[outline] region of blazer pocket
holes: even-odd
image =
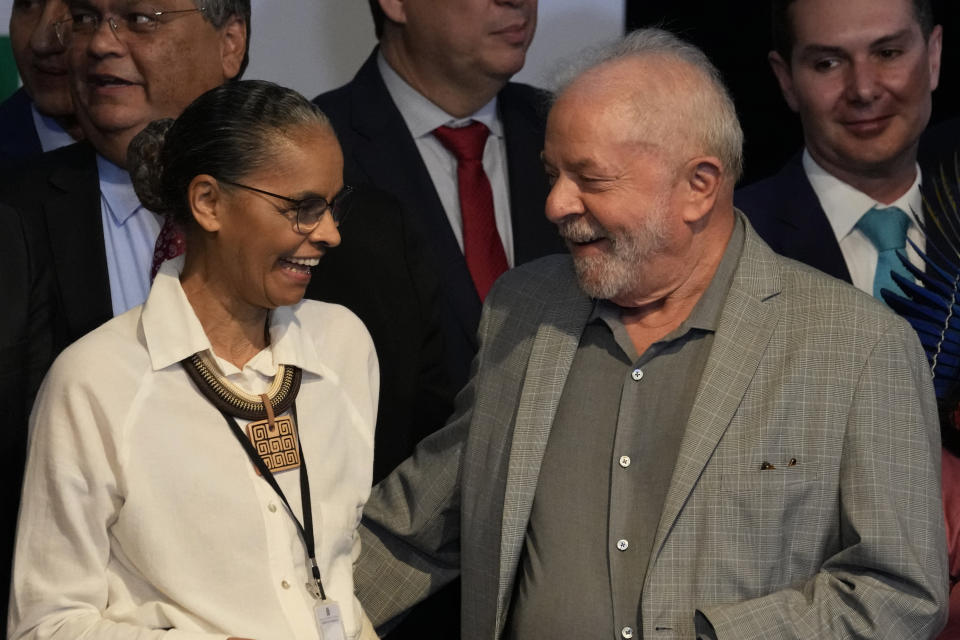
[[[793,463],[794,458],[761,460],[754,468],[732,470],[723,476],[720,498],[725,505],[725,511],[738,521],[739,527],[761,547],[771,551],[776,550],[781,553],[816,552],[825,519],[834,519],[836,515],[836,486],[824,482],[829,475],[819,458],[797,456]]]

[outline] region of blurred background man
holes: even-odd
[[[428,0],[370,0],[379,44],[349,84],[315,99],[333,121],[345,153],[345,180],[352,184],[370,184],[393,194],[416,220],[442,279],[443,327],[450,377],[457,388],[464,382],[476,347],[475,334],[482,300],[494,279],[509,267],[563,249],[556,233],[541,216],[548,186],[539,161],[547,98],[543,92],[508,80],[521,69],[537,23],[537,0],[460,0],[438,3]],[[410,453],[397,451],[394,464]]]
[[[67,17],[67,6],[63,0],[15,0],[10,16],[9,31],[12,52],[23,86],[0,105],[0,167],[7,166],[24,159],[71,143],[83,136],[74,113],[67,73],[66,48],[56,36],[54,23]]]

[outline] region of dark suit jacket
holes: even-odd
[[[0,389],[4,390],[0,398],[0,481],[7,496],[7,510],[0,520],[0,624],[5,628],[13,540],[26,450],[28,417],[33,398],[52,359],[55,331],[52,315],[52,289],[50,285],[49,259],[45,251],[39,224],[34,220],[22,216],[14,209],[0,205],[0,295],[3,311],[0,315]]]
[[[735,194],[735,203],[747,216],[760,236],[779,254],[798,260],[847,282],[853,282],[832,228],[806,175],[802,165],[802,154],[798,153],[774,176],[737,190]],[[927,242],[926,252],[934,261],[943,263],[943,253],[950,245],[945,242],[943,232],[934,223],[925,226]],[[928,180],[924,178],[922,189],[926,190]],[[925,175],[931,170],[924,166]]]
[[[39,138],[36,131],[31,109],[32,100],[21,87],[6,100],[0,104],[0,167],[10,167],[20,160],[40,154],[42,150]]]
[[[101,219],[99,182],[93,146],[81,142],[38,156],[19,171],[5,175],[0,181],[0,200],[17,208],[25,215],[42,222],[44,241],[52,257],[53,282],[56,294],[58,319],[63,323],[65,343],[57,346],[59,350],[112,317],[112,307]]]
[[[440,329],[439,280],[431,269],[427,250],[419,246],[419,235],[412,230],[409,218],[392,197],[376,190],[362,189],[352,197],[351,209],[341,225],[341,245],[329,251],[315,269],[305,297],[344,305],[359,316],[371,334],[380,364],[381,379],[374,457],[374,482],[379,481],[410,455],[420,440],[442,426],[451,411],[454,392],[444,368],[444,344]]]
[[[933,171],[937,174],[942,166],[945,174],[950,179],[955,175],[955,164],[960,154],[960,117],[954,117],[936,124],[927,129],[921,137],[919,148],[919,161],[925,172]]]
[[[425,165],[400,113],[390,96],[377,67],[375,49],[349,84],[313,99],[332,120],[345,154],[345,181],[351,185],[369,184],[394,195],[405,209],[415,216],[424,240],[435,255],[435,272],[440,274],[443,305],[443,327],[451,379],[458,388],[466,382],[470,362],[476,350],[476,335],[481,305],[463,256]],[[547,254],[561,252],[564,248],[554,227],[544,216],[544,204],[549,187],[539,157],[542,149],[548,94],[523,84],[509,83],[497,97],[505,134],[510,191],[515,263],[519,265]]]
[[[735,205],[746,214],[757,233],[778,253],[805,263],[840,279],[851,282],[850,274],[831,226],[805,173],[802,164],[802,155],[798,153],[776,175],[735,191]]]

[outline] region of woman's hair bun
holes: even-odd
[[[162,153],[167,133],[176,120],[168,118],[151,122],[138,134],[133,139],[128,147],[127,158],[128,168],[135,191],[142,205],[154,213],[167,214],[175,207],[176,200],[171,197],[164,183]]]

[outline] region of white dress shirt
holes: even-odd
[[[261,478],[219,411],[197,390],[179,360],[212,348],[178,281],[182,258],[164,263],[145,304],[107,322],[60,354],[42,385],[31,419],[31,438],[18,531],[9,624],[10,638],[208,639],[234,636],[264,640],[318,640],[305,548],[282,501]],[[356,530],[370,490],[379,375],[374,347],[361,321],[341,306],[305,300],[296,306],[274,309],[269,318],[270,345],[239,370],[221,359],[216,361],[231,380],[253,393],[265,391],[279,364],[299,365],[304,375],[296,403],[304,458],[308,467],[318,563],[328,598],[339,602],[347,635],[355,639],[365,618],[353,593],[352,566],[360,547]],[[298,469],[275,475],[298,517],[302,516]]]
[[[805,148],[802,160],[804,170],[832,228],[849,271],[853,285],[872,296],[878,253],[874,245],[856,225],[862,215],[875,206],[881,208],[895,206],[907,213],[911,220],[906,234],[921,250],[925,250],[925,238],[915,220],[922,219],[921,173],[918,165],[914,183],[899,199],[889,203],[881,203],[837,178],[818,165]],[[918,268],[923,269],[923,261],[908,243],[906,250],[907,258]]]
[[[100,184],[102,225],[104,239],[113,312],[115,316],[144,303],[150,290],[150,273],[156,241],[162,226],[162,218],[142,206],[135,192],[127,171],[97,154],[96,159]]]
[[[418,148],[461,250],[463,250],[463,226],[459,201],[456,157],[431,133],[439,126],[462,127],[475,120],[486,125],[490,132],[483,154],[483,167],[492,188],[496,225],[510,267],[514,266],[514,259],[506,149],[506,143],[497,107],[496,97],[475,113],[465,118],[455,118],[418,92],[390,67],[382,54],[378,52],[377,65],[389,93],[400,112]]]

